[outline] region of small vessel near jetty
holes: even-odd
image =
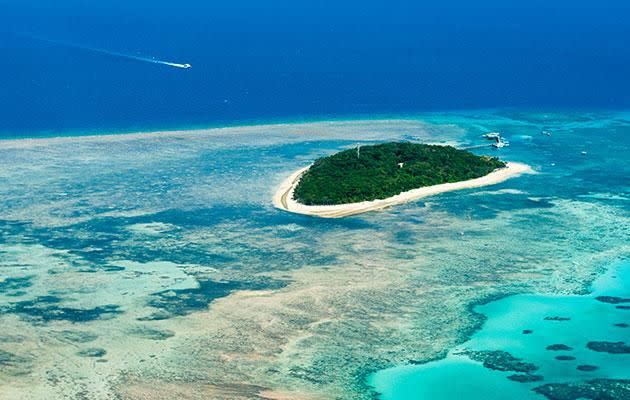
[[[496,148],[501,148],[509,146],[509,142],[502,137],[501,133],[497,132],[490,132],[483,135],[482,136],[488,140],[492,140],[496,141],[491,145]]]
[[[498,132],[490,132],[483,135],[482,136],[487,139],[492,140],[496,140],[501,138],[501,134]]]
[[[509,146],[509,142],[500,137],[498,138],[497,138],[496,142],[491,145],[496,148],[501,148]]]

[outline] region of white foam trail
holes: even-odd
[[[185,63],[177,63],[146,57],[117,52],[104,49],[87,46],[69,42],[50,39],[32,36],[29,36],[30,38],[58,45],[80,49],[87,51],[118,57],[130,59],[145,62],[178,68],[187,69],[193,67],[189,64]]]

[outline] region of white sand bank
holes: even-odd
[[[449,191],[474,188],[497,184],[515,176],[533,171],[528,165],[514,162],[508,162],[507,167],[496,170],[482,177],[460,182],[448,183],[415,189],[384,199],[337,205],[311,206],[301,204],[293,199],[293,193],[302,175],[310,166],[301,169],[293,173],[280,185],[273,198],[273,202],[276,207],[290,212],[327,218],[338,218],[380,209]]]

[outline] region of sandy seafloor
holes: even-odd
[[[372,373],[390,367],[440,358],[467,339],[484,321],[471,306],[490,299],[515,293],[582,294],[607,267],[630,256],[629,234],[630,116],[626,113],[481,111],[422,115],[417,118],[259,126],[166,134],[130,135],[13,141],[0,142],[0,399],[253,399],[261,397],[291,399],[371,399],[378,395],[367,382]],[[385,210],[337,220],[294,215],[274,208],[270,197],[289,172],[310,164],[315,158],[361,143],[398,139],[470,145],[482,143],[482,132],[502,130],[512,145],[496,154],[507,160],[528,163],[536,171],[491,187],[447,193]],[[543,128],[552,132],[550,137],[539,134]],[[490,148],[478,154],[495,154]]]

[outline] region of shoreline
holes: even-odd
[[[457,190],[475,188],[497,184],[524,173],[532,173],[530,165],[514,162],[507,162],[507,166],[481,177],[459,182],[447,183],[414,189],[399,194],[385,199],[335,205],[319,205],[311,206],[302,204],[293,199],[293,193],[302,175],[310,166],[299,169],[293,173],[281,183],[273,197],[273,203],[275,207],[289,212],[324,218],[339,218],[382,209],[438,194]]]

